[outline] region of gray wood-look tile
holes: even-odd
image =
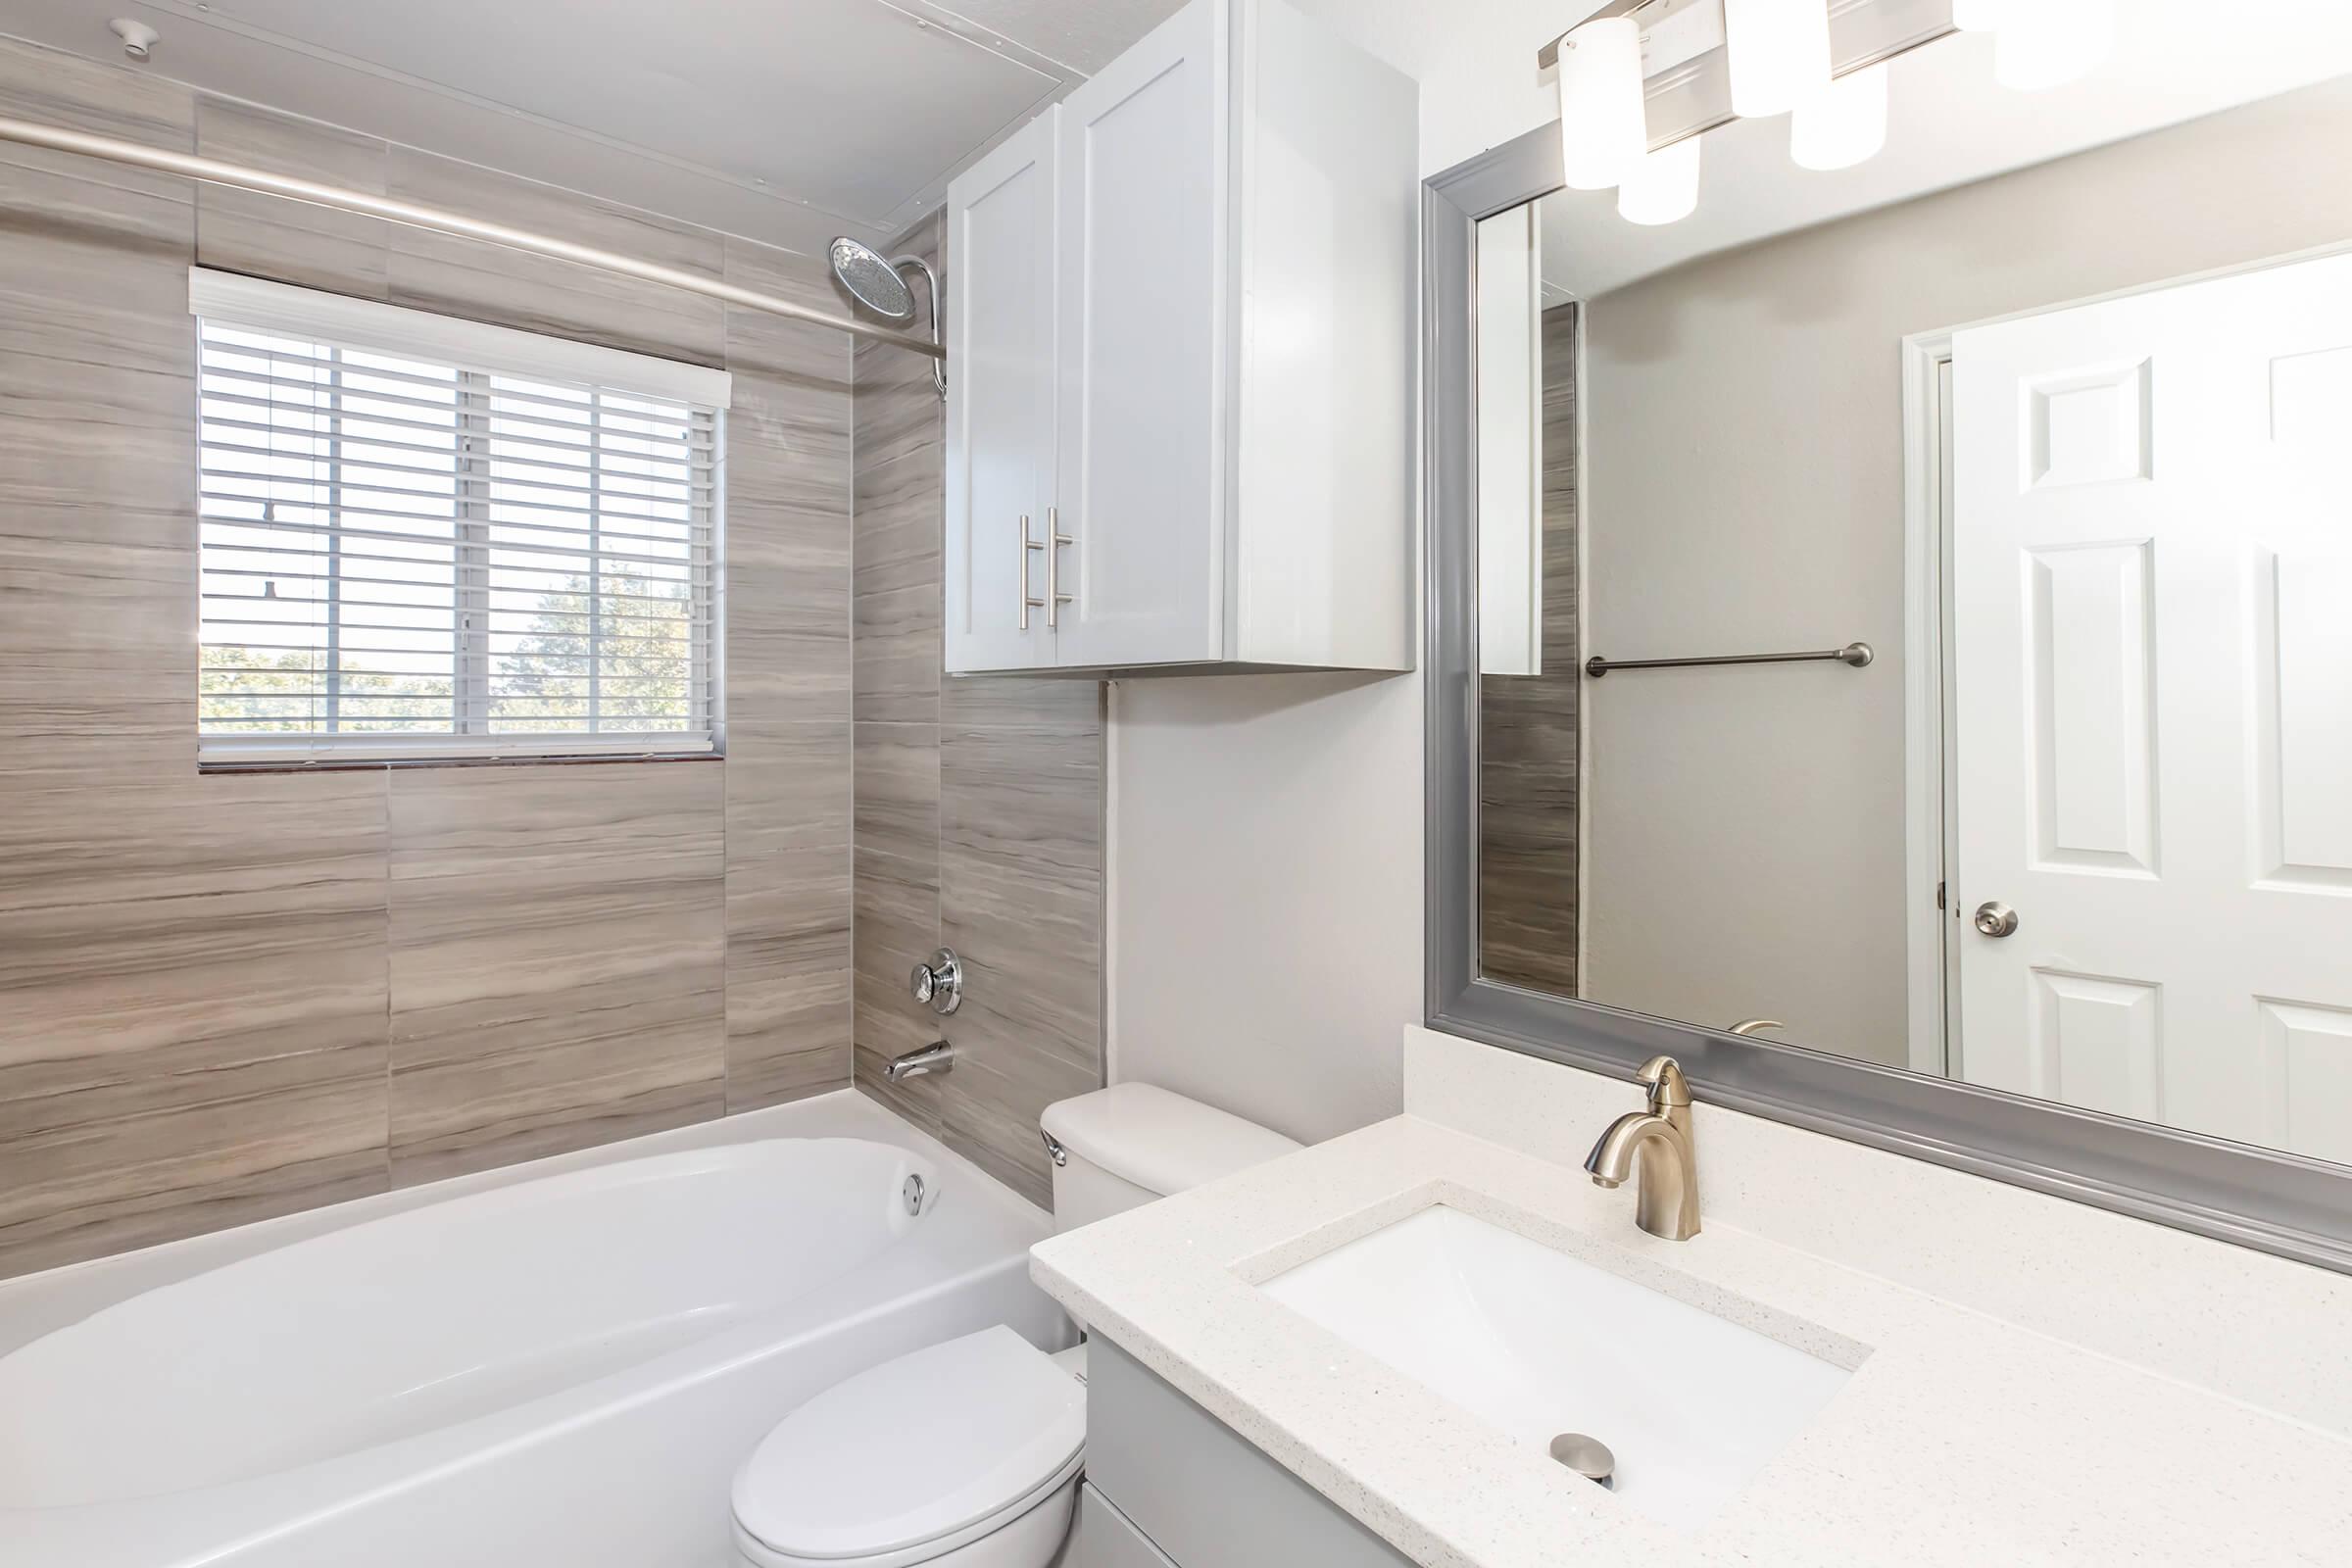
[[[945,939],[965,958],[971,992],[1015,1026],[1030,1049],[1091,1070],[1100,1066],[1102,865],[1102,748],[1099,726],[942,730],[941,922]]]
[[[936,444],[888,463],[859,466],[856,471],[858,528],[855,561],[858,593],[883,592],[917,586],[939,593],[942,568],[943,452]]]
[[[940,444],[941,405],[933,376],[932,362],[927,357],[883,344],[861,341],[856,351],[859,405],[857,437],[857,466],[860,473]],[[892,256],[911,254],[926,259],[939,270],[944,290],[947,275],[940,265],[940,220],[934,215],[885,252]],[[907,329],[927,331],[919,279],[913,284],[918,297],[918,318]]]
[[[718,366],[724,359],[724,309],[717,301],[589,268],[398,225],[391,235],[388,272],[391,302],[695,363]],[[723,240],[712,232],[587,196],[395,145],[390,150],[387,192],[392,196],[531,230],[716,278],[722,273]]]
[[[851,725],[854,421],[851,349],[838,334],[514,253],[75,158],[0,148],[0,1272],[22,1271],[835,1087],[849,1079],[856,994]],[[727,762],[210,777],[195,774],[194,337],[184,272],[205,265],[737,370],[730,458],[728,702],[733,755]],[[447,206],[840,308],[819,263],[318,124],[198,95],[156,75],[0,39],[0,110]],[[927,844],[883,842],[864,884],[888,953],[937,941],[937,741],[931,743]]]
[[[0,791],[154,782],[194,752],[182,728],[193,723],[193,332],[186,310],[186,270],[195,225],[187,181],[104,169],[90,160],[11,147],[0,151]],[[0,40],[0,111],[184,151],[193,144],[194,97],[186,89],[9,40]]]
[[[847,1086],[852,1076],[852,760],[850,727],[846,722],[793,723],[731,723],[726,770],[726,1099],[728,1110],[746,1109]]]
[[[9,37],[0,37],[0,114],[179,151],[194,149],[194,90],[164,77],[86,59]],[[0,165],[55,172],[90,189],[94,200],[99,190],[164,195],[185,205],[190,199],[187,182],[177,177],[13,144],[0,147]],[[13,194],[1,183],[0,194]]]
[[[154,373],[192,372],[194,345],[187,308],[187,268],[196,220],[185,186],[165,194],[106,187],[63,173],[0,164],[0,358],[29,355],[66,363]]]
[[[197,257],[199,265],[376,301],[388,299],[391,224],[382,220],[218,185],[197,186]],[[200,155],[382,196],[387,193],[390,148],[384,141],[239,103],[207,97],[197,104],[197,149]]]
[[[195,761],[194,640],[196,580],[191,520],[186,514],[114,510],[77,504],[22,502],[0,493],[0,796],[14,789],[82,788],[193,776]]]
[[[1543,534],[1542,579],[1543,673],[1533,676],[1482,677],[1480,739],[1480,962],[1487,977],[1571,997],[1578,988],[1578,798],[1582,659],[1579,622],[1577,453],[1575,354],[1577,306],[1565,304],[1544,313],[1542,325],[1545,371],[1542,428]]]
[[[939,744],[936,724],[860,723],[856,726],[856,845],[854,864],[856,1074],[861,1085],[935,1133],[945,1080],[919,1079],[895,1087],[884,1082],[880,1070],[889,1057],[930,1045],[947,1025],[907,993],[907,976],[914,963],[926,960],[939,944]]]
[[[422,770],[390,776],[391,1157],[394,1180],[403,1184],[646,1132],[717,1114],[723,1100],[725,1012],[724,764],[677,763]]]
[[[803,722],[736,719],[729,723],[724,772],[728,861],[776,860],[829,868],[836,859],[845,867],[852,838],[853,787],[852,727],[847,721]]]
[[[728,308],[723,330],[735,394],[727,428],[728,702],[731,718],[757,720],[846,720],[850,717],[852,646],[848,610],[852,564],[853,496],[850,470],[853,408],[850,348],[840,332],[747,310]],[[725,278],[742,286],[832,307],[817,262],[729,240],[722,258]]]
[[[383,1183],[386,850],[383,780],[352,776],[180,779],[132,787],[11,791],[0,798],[0,1273],[38,1267],[302,1207],[314,1185],[340,1197]]]
[[[941,554],[944,498],[942,412],[923,360],[871,344],[857,350],[856,495],[858,529],[854,558],[855,693],[858,760],[856,874],[858,1083],[1041,1204],[1050,1202],[1050,1170],[1037,1135],[1037,1116],[1052,1101],[1097,1088],[1102,1076],[1102,696],[1099,683],[1016,678],[942,678]],[[966,964],[965,1002],[955,1015],[938,1019],[906,996],[905,971],[939,942],[955,947]],[[892,1087],[879,1076],[887,1056],[946,1037],[958,1051],[954,1072]],[[895,249],[937,257],[941,226],[933,219]]]
[[[882,343],[860,343],[858,347],[858,437],[856,463],[861,473],[940,445],[941,439],[941,404],[929,358]],[[939,219],[933,217],[888,254],[914,254],[935,262],[939,246]],[[908,331],[929,331],[929,318],[922,316],[922,284],[915,282],[917,319],[906,326]]]
[[[859,470],[857,477],[857,533],[854,580],[854,712],[859,720],[935,722],[940,718],[944,656],[941,569],[942,473],[937,444],[875,468]]]
[[[0,1109],[0,1277],[31,1272],[381,1192],[386,1187],[384,1047],[378,1044],[277,1055],[184,1075],[146,1111],[112,1117],[79,1115],[69,1125],[27,1129]]]
[[[737,379],[738,405],[729,415],[727,573],[728,702],[730,715],[764,720],[848,720],[851,707],[852,654],[849,609],[852,518],[846,461],[847,397],[772,396],[778,384],[751,375]]]
[[[1102,1087],[1100,1068],[1071,1063],[1056,1054],[1026,1049],[1016,1020],[982,1005],[968,1021],[958,1011],[955,1032],[957,1055],[951,1095],[944,1101],[940,1136],[955,1150],[1040,1206],[1052,1209],[1052,1169],[1040,1137],[1041,1116],[1047,1105]]]
[[[960,1076],[945,1107],[945,1137],[957,1150],[1041,1203],[1050,1202],[1050,1170],[1036,1133],[1039,1114],[1053,1101],[1099,1087],[1102,1080],[1102,755],[1099,685],[1078,683],[1079,712],[1064,682],[1004,680],[984,683],[949,682],[943,704],[968,706],[1032,723],[955,727],[942,730],[941,936],[965,961],[968,1001],[952,1021]]]

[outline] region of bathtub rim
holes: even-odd
[[[0,1357],[122,1300],[278,1248],[450,1200],[628,1160],[783,1138],[850,1138],[902,1146],[954,1175],[952,1187],[1034,1242],[1053,1233],[1053,1216],[971,1160],[855,1087],[651,1134],[380,1193],[0,1280]]]

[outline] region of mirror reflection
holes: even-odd
[[[1886,153],[1837,173],[1795,168],[1787,118],[1739,120],[1708,132],[1696,212],[1660,227],[1626,221],[1614,192],[1564,190],[1485,222],[1479,240],[1480,967],[1488,979],[2333,1160],[2352,1161],[2352,510],[2338,472],[2352,418],[2352,79],[2325,49],[2253,67],[2158,34],[2153,9],[2091,82],[2037,98],[2000,85],[1988,36],[1954,34],[1890,63]]]

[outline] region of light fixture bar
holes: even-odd
[[[1892,59],[1953,34],[1951,0],[1863,0],[1834,8],[1830,17],[1834,78]],[[1719,48],[1652,78],[1646,83],[1651,151],[1727,124],[1738,118],[1731,109],[1727,49]],[[1636,14],[1655,0],[1612,0],[1579,22]],[[1539,69],[1553,69],[1564,32],[1536,52]]]
[[[1588,22],[1631,15],[1648,5],[1651,0],[1610,0],[1577,23],[1580,27]],[[1550,69],[1556,67],[1559,58],[1560,46],[1568,34],[1564,31],[1541,47],[1537,54],[1538,69]]]

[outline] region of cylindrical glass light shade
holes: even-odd
[[[1618,209],[1622,218],[1639,224],[1663,225],[1689,217],[1696,208],[1701,166],[1701,136],[1694,134],[1647,155],[1618,188]]]
[[[2088,74],[2110,56],[2115,42],[2117,20],[2116,0],[2036,0],[2032,4],[2013,5],[2003,16],[1995,37],[1995,77],[2003,86],[2032,91],[2066,84]]]
[[[1733,110],[1741,117],[1764,117],[1788,112],[1817,92],[1830,78],[1831,63],[1828,0],[1724,0]]]
[[[1569,33],[1560,44],[1557,72],[1565,182],[1571,189],[1603,190],[1619,184],[1646,153],[1647,135],[1639,25],[1630,16],[1590,21]]]
[[[1863,163],[1881,151],[1886,142],[1888,116],[1887,67],[1884,62],[1844,74],[1796,108],[1791,122],[1791,158],[1801,168],[1818,171],[1841,170]]]
[[[2016,0],[1953,0],[1953,24],[1962,31],[1991,31],[2000,26]]]

